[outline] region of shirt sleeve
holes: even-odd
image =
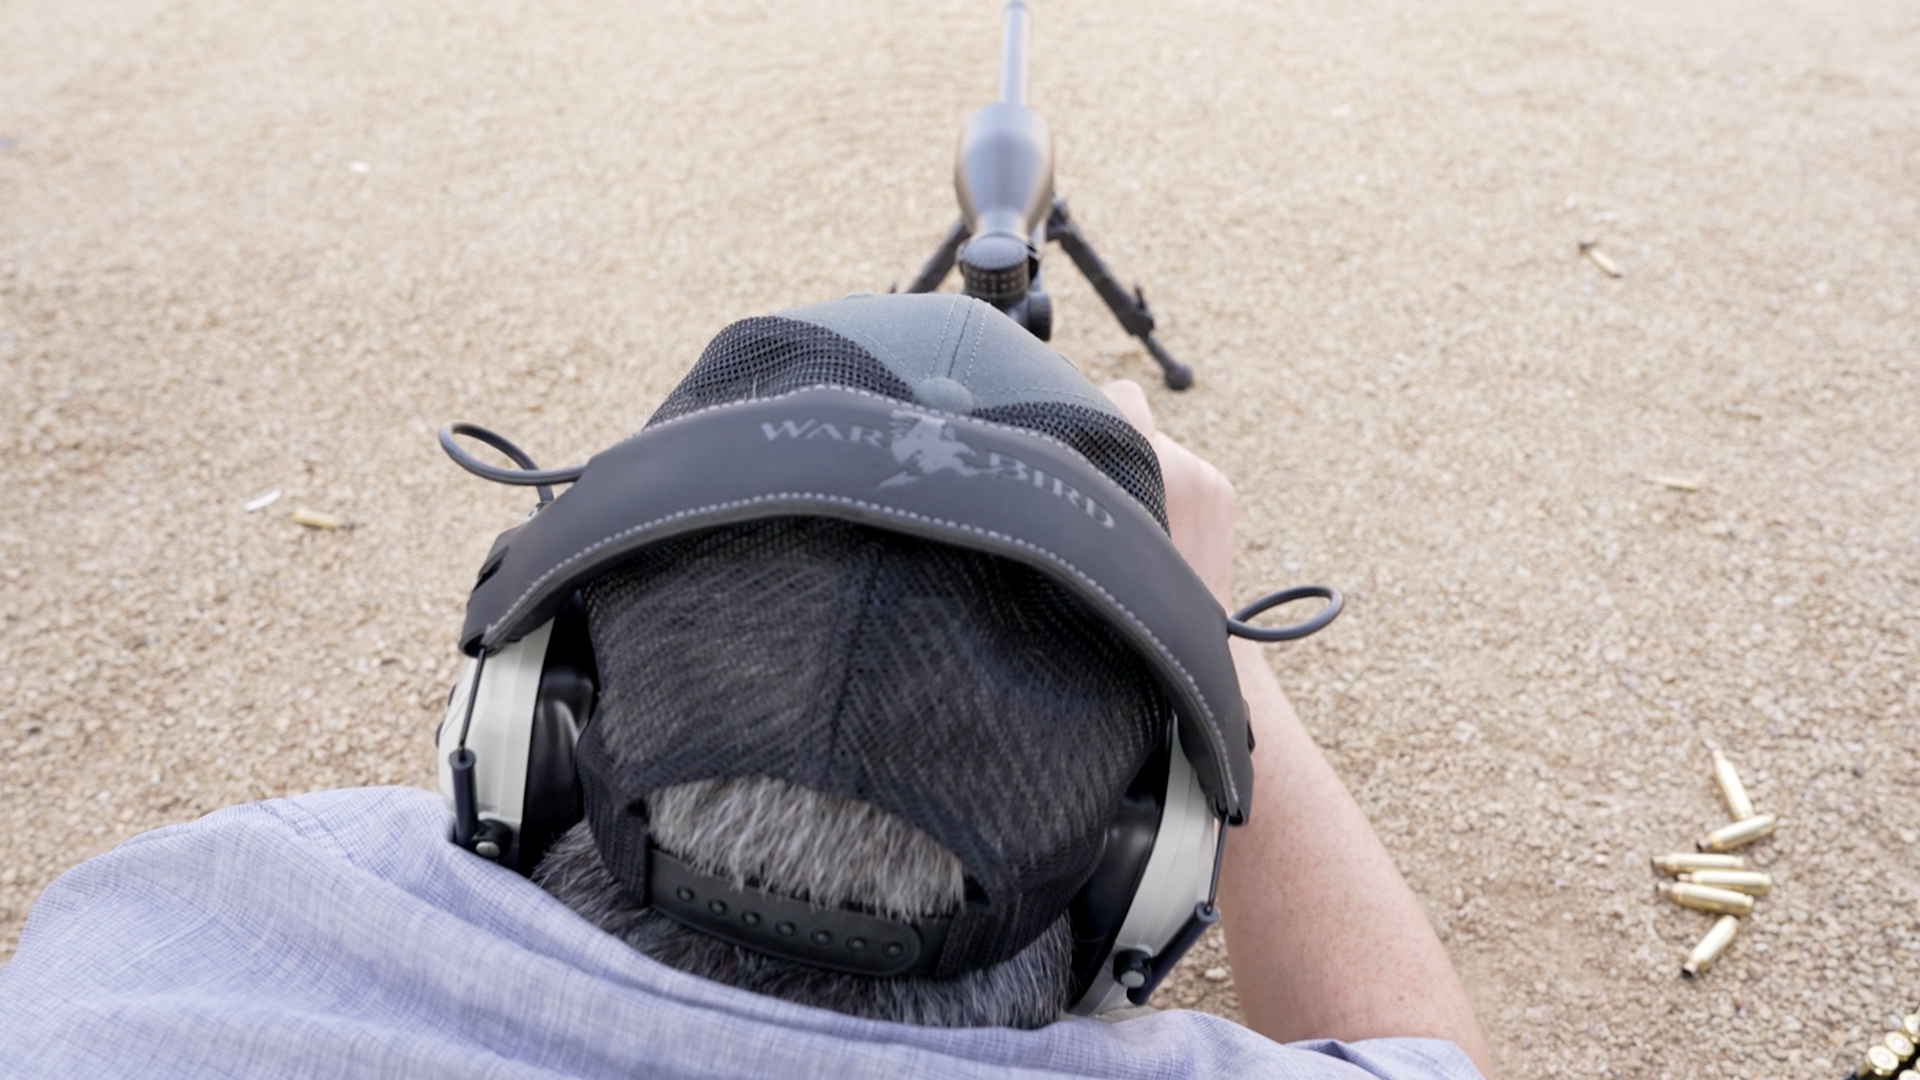
[[[1381,1080],[1484,1080],[1483,1076],[1461,1049],[1450,1041],[1429,1038],[1389,1037],[1348,1043],[1332,1040],[1318,1040],[1289,1044],[1290,1049],[1309,1051],[1357,1068],[1360,1072],[1341,1074],[1377,1077]]]

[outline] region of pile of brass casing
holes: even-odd
[[[1777,815],[1757,813],[1740,777],[1724,753],[1713,750],[1712,774],[1733,821],[1696,840],[1697,852],[1652,856],[1654,870],[1676,877],[1678,881],[1657,883],[1656,895],[1678,905],[1719,915],[1713,926],[1692,950],[1681,967],[1682,977],[1695,978],[1705,972],[1739,933],[1738,918],[1752,913],[1756,898],[1770,893],[1771,879],[1766,873],[1748,869],[1746,858],[1729,852],[1772,834],[1777,826]]]
[[[1915,1036],[1920,1034],[1920,1009],[1904,1018],[1896,1029],[1885,1035],[1881,1042],[1869,1048],[1854,1072],[1854,1076],[1863,1080],[1887,1080],[1891,1078],[1905,1080],[1916,1075],[1913,1070],[1920,1065],[1920,1052],[1916,1048]]]

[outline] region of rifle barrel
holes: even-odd
[[[1000,99],[1003,104],[1023,106],[1027,81],[1027,56],[1028,10],[1024,0],[1009,0],[1005,8],[1005,26],[1003,48],[1003,61]]]

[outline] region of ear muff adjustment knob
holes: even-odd
[[[1151,970],[1151,956],[1142,950],[1124,950],[1114,956],[1113,969],[1115,981],[1130,990],[1138,989],[1146,984]]]

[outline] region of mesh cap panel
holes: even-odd
[[[1164,529],[1167,525],[1163,480],[1155,453],[1138,431],[1125,421],[1078,404],[1053,402],[1035,402],[1004,405],[977,410],[973,415],[981,419],[1034,430],[1068,444],[1150,510]]]
[[[731,324],[711,341],[691,370],[648,421],[649,426],[712,405],[765,398],[816,385],[833,385],[871,392],[905,401],[913,401],[912,389],[856,343],[832,331],[812,324],[778,317],[756,317]]]

